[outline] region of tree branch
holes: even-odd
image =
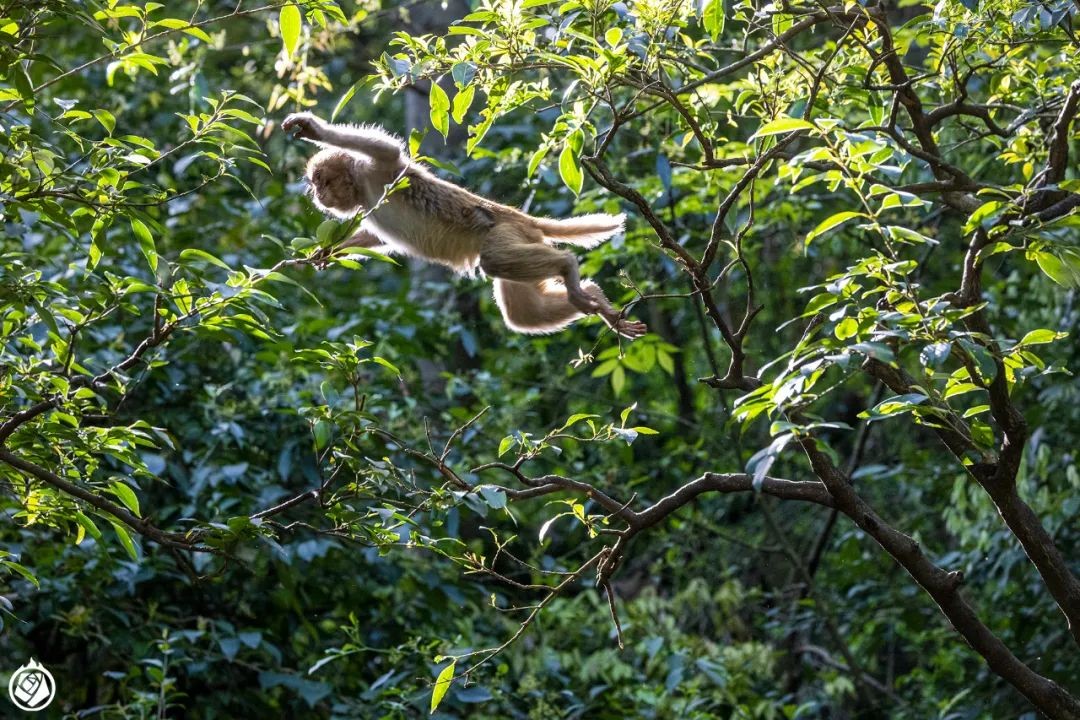
[[[201,545],[182,534],[164,531],[152,524],[144,518],[138,517],[125,508],[69,481],[33,463],[20,458],[6,450],[0,448],[0,461],[59,490],[67,495],[80,499],[102,512],[110,515],[142,535],[168,547],[219,554],[219,550]]]
[[[862,497],[856,493],[850,481],[817,446],[816,441],[809,437],[801,443],[816,474],[826,486],[837,507],[888,552],[934,600],[956,630],[983,659],[992,670],[1021,693],[1041,711],[1054,720],[1080,720],[1080,701],[1055,682],[1037,673],[1024,663],[981,621],[973,608],[958,590],[964,578],[960,572],[948,572],[931,562],[914,539],[887,524]]]
[[[644,510],[633,513],[631,524],[634,533],[654,526],[679,509],[693,501],[700,495],[710,492],[730,493],[755,491],[753,475],[745,473],[713,473],[709,472],[681,486],[675,491]],[[833,507],[833,501],[825,485],[818,481],[796,481],[772,477],[763,477],[758,492],[784,499],[809,502],[828,507]]]

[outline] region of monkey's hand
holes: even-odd
[[[289,114],[281,124],[282,130],[296,138],[317,141],[322,136],[325,125],[321,119],[309,112]]]

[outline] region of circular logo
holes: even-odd
[[[36,712],[44,709],[50,704],[55,695],[56,686],[52,675],[45,667],[32,659],[13,673],[9,681],[8,687],[10,699],[19,709],[29,712]]]

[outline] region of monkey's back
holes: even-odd
[[[437,177],[422,165],[411,164],[406,171],[405,175],[409,182],[409,186],[401,190],[402,198],[414,208],[429,217],[465,231],[482,232],[493,228],[501,211],[510,209],[475,194],[461,187]]]
[[[481,248],[485,234],[494,224],[494,215],[482,205],[458,194],[468,192],[437,178],[420,165],[411,165],[405,169],[406,186],[395,191],[368,217],[386,240],[404,254],[429,260],[466,274],[474,273],[479,264]]]

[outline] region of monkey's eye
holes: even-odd
[[[321,170],[315,170],[312,176],[313,181],[317,183],[320,182],[321,176]]]

